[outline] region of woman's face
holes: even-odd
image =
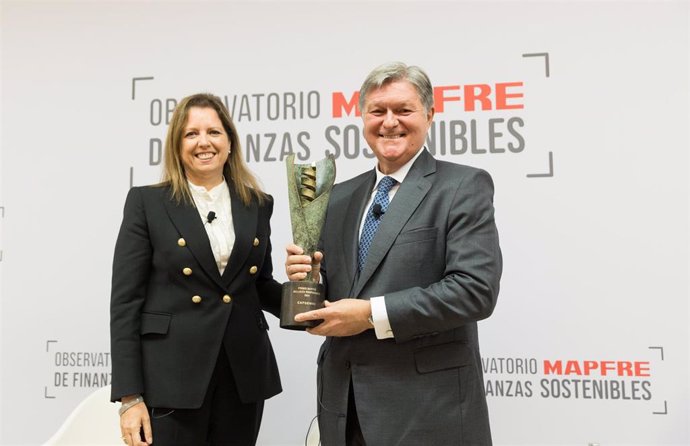
[[[228,157],[231,148],[229,138],[216,111],[212,108],[204,107],[191,107],[188,111],[186,124],[183,130],[182,145],[180,153],[187,179],[196,185],[213,187],[221,182],[223,174],[223,167]]]

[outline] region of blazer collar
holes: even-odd
[[[257,205],[253,200],[249,207],[244,205],[234,190],[232,184],[228,182],[230,192],[235,240],[229,260],[221,278],[217,264],[212,252],[209,239],[198,211],[193,205],[185,203],[177,203],[172,200],[165,200],[165,207],[172,222],[187,243],[186,245],[206,274],[222,287],[227,288],[240,271],[251,250],[257,225],[258,215]]]
[[[370,170],[362,179],[361,183],[354,188],[345,213],[343,228],[347,232],[343,234],[342,240],[345,266],[346,271],[348,275],[348,282],[354,285],[357,275],[357,260],[359,245],[359,231],[369,196],[374,186],[376,179],[376,174],[375,170]]]
[[[190,251],[206,274],[217,282],[220,282],[220,276],[216,262],[211,249],[209,239],[198,211],[193,205],[185,202],[178,203],[171,199],[164,200],[165,208],[171,221],[178,231],[180,235],[186,241],[186,246]]]
[[[431,188],[432,183],[428,177],[436,172],[436,160],[423,148],[424,151],[414,163],[407,176],[396,193],[387,210],[370,246],[365,265],[358,278],[353,289],[352,296],[358,296],[367,282],[379,267],[404,226],[418,207]]]
[[[235,240],[231,254],[226,267],[222,276],[222,282],[225,287],[229,286],[241,270],[251,252],[257,228],[258,218],[258,207],[256,201],[252,200],[248,206],[245,206],[231,185],[230,190],[231,202]]]

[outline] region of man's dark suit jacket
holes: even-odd
[[[352,382],[361,430],[368,445],[491,445],[491,439],[481,366],[476,322],[489,316],[493,311],[499,290],[502,261],[494,218],[492,179],[486,171],[436,160],[423,148],[383,216],[362,271],[357,274],[358,229],[376,178],[373,170],[338,185],[332,191],[322,235],[322,275],[329,301],[352,297],[367,299],[376,296],[384,296],[394,339],[377,340],[372,329],[356,336],[326,338],[318,357],[319,426],[323,446],[344,445],[349,384]]]
[[[272,277],[270,225],[273,203],[270,196],[261,207],[254,200],[249,207],[242,203],[229,183],[235,238],[234,246],[224,274],[220,275],[204,225],[196,208],[187,204],[178,204],[170,198],[170,188],[163,186],[134,187],[128,194],[114,256],[111,303],[112,400],[116,401],[126,395],[141,393],[150,407],[179,408],[197,408],[201,406],[222,345],[229,360],[241,400],[246,403],[263,400],[281,392],[281,385],[276,362],[267,332],[268,328],[262,309],[278,315],[280,304],[280,285]]]

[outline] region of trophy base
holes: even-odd
[[[294,320],[295,315],[324,307],[325,291],[323,285],[317,283],[304,281],[306,282],[287,282],[282,285],[282,296],[280,322],[280,327],[285,329],[298,330],[302,330],[319,325],[323,321],[317,320],[298,322]]]

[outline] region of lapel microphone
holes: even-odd
[[[382,217],[385,212],[382,208],[382,206],[378,203],[377,203],[373,205],[372,209],[372,213],[376,220],[378,220]]]
[[[212,221],[216,219],[216,214],[214,211],[210,211],[207,216],[207,221],[208,223],[212,223]]]

